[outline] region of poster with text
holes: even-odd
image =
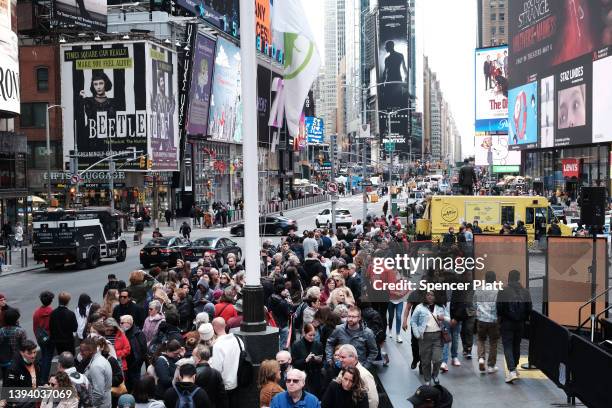
[[[215,46],[215,41],[210,39],[204,35],[198,34],[195,43],[192,65],[192,71],[186,127],[187,134],[194,136],[207,134],[209,107],[214,62]]]
[[[208,132],[212,140],[238,143],[242,143],[242,111],[240,78],[241,74],[240,51],[239,47],[220,37],[217,41],[211,98],[210,103]]]
[[[599,51],[596,55],[596,59],[593,63],[593,87],[592,110],[593,143],[612,141],[612,84],[611,80],[612,68],[612,47]]]
[[[507,132],[508,130],[508,55],[508,50],[507,46],[490,48],[476,49],[475,56],[476,78],[475,76],[476,131],[481,132]]]
[[[479,166],[500,165],[521,165],[521,152],[510,150],[508,144],[508,135],[497,135],[477,134],[475,137],[475,165]]]
[[[20,112],[20,89],[18,41],[15,15],[16,17],[17,0],[0,0],[0,54],[2,57],[0,59],[0,117],[9,116],[17,116]]]
[[[556,113],[554,143],[555,147],[591,143],[592,137],[591,115],[592,71],[592,56],[588,54],[585,56],[557,66],[555,75]]]
[[[515,87],[529,81],[532,75],[544,72],[548,69],[586,54],[612,43],[612,18],[601,18],[610,14],[612,5],[606,0],[508,0],[509,14],[508,18],[510,67],[509,71],[510,87]]]
[[[83,29],[105,33],[107,26],[107,0],[52,0],[53,6],[53,21],[63,29],[73,29],[78,32]]]
[[[537,92],[537,82],[534,82],[509,90],[509,123],[508,144],[512,150],[524,148],[529,148],[536,147],[538,139],[537,136],[537,109],[538,111],[537,102],[538,97]]]

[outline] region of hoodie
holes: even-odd
[[[50,332],[50,316],[53,309],[50,305],[45,307],[41,306],[34,312],[33,317],[33,330],[36,335],[36,333],[38,328],[41,328],[45,330],[48,335]]]

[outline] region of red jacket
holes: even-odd
[[[114,345],[116,353],[117,358],[121,360],[122,368],[123,371],[127,371],[127,356],[130,354],[131,350],[130,344],[128,339],[122,330],[117,330],[115,341],[115,345]]]
[[[227,322],[233,317],[237,316],[237,313],[234,307],[231,303],[222,302],[215,305],[215,314],[214,312],[215,317],[222,317]]]
[[[50,305],[45,307],[41,306],[34,311],[33,318],[33,330],[36,335],[37,328],[42,328],[50,335],[50,316],[53,309]]]

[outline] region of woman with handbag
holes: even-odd
[[[448,343],[450,340],[450,335],[445,324],[450,322],[450,315],[445,305],[435,303],[435,296],[432,291],[428,291],[425,296],[425,301],[417,306],[414,310],[411,319],[411,326],[414,334],[419,340],[420,361],[426,386],[431,384],[431,380],[435,385],[439,384],[438,376],[440,369],[443,343]]]

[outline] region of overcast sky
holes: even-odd
[[[430,66],[438,75],[445,98],[449,103],[462,138],[462,151],[465,156],[473,153],[474,117],[474,50],[477,43],[477,0],[417,0],[416,28],[417,32],[417,97],[422,100],[422,71],[423,53],[429,57]],[[324,38],[324,0],[302,0],[305,12],[313,31],[317,37],[321,56],[323,57]]]

